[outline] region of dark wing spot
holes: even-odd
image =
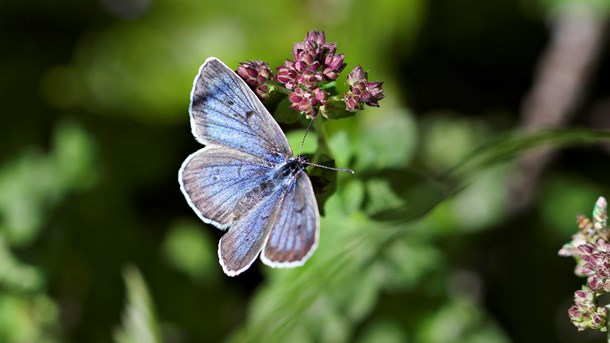
[[[208,101],[209,95],[208,93],[198,93],[196,92],[192,100],[193,103],[200,106],[200,104],[206,103]]]
[[[254,112],[252,111],[247,111],[246,114],[246,118],[249,119],[253,114],[254,116]]]
[[[232,106],[234,105],[234,102],[230,100],[227,100],[227,105]]]

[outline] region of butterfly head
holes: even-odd
[[[300,155],[294,158],[294,163],[300,168],[298,169],[303,169],[309,164],[309,160],[307,157]]]

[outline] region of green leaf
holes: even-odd
[[[374,234],[363,225],[348,224],[343,217],[343,228],[336,227],[334,231],[329,231],[329,223],[325,217],[323,227],[328,228],[324,247],[320,246],[317,252],[305,266],[297,269],[283,270],[271,270],[267,272],[277,274],[273,282],[259,292],[251,305],[247,324],[228,342],[279,342],[290,341],[296,332],[303,341],[324,341],[321,333],[332,334],[336,338],[344,336],[345,324],[349,323],[348,318],[336,312],[343,307],[345,301],[351,301],[351,298],[340,298],[337,293],[342,293],[345,287],[352,287],[351,292],[358,293],[360,288],[359,277],[368,266],[367,262],[374,256],[372,249],[375,245]],[[322,315],[328,320],[322,322],[318,318]],[[343,303],[339,306],[333,300],[334,299]],[[329,239],[336,238],[332,243]]]
[[[406,333],[399,324],[391,321],[383,320],[377,320],[366,327],[363,334],[358,341],[358,343],[374,343],[378,342],[391,343],[399,343],[408,341]]]
[[[289,124],[294,123],[300,119],[301,113],[297,111],[290,107],[290,100],[286,97],[280,101],[273,114],[273,116],[277,122],[282,123]]]
[[[363,177],[370,180],[385,180],[391,189],[402,190],[396,194],[404,200],[404,205],[392,208],[385,208],[371,215],[373,219],[384,221],[396,221],[407,222],[421,217],[431,210],[449,195],[449,194],[442,184],[437,183],[421,174],[409,169],[386,169],[377,173],[365,175]]]
[[[406,186],[402,183],[400,173],[410,173],[406,170],[384,171],[380,173],[383,177],[396,183],[396,187],[403,187],[402,197],[406,200],[407,204],[375,214],[373,218],[380,220],[404,222],[419,218],[428,212],[446,198],[459,192],[471,183],[474,178],[482,171],[506,162],[514,160],[522,155],[526,151],[544,146],[549,146],[555,148],[577,145],[587,145],[610,140],[610,132],[581,129],[565,129],[563,130],[550,130],[527,134],[521,133],[515,133],[502,136],[476,149],[455,167],[434,180],[422,177],[419,182]]]
[[[435,310],[434,314],[424,319],[423,323],[418,328],[414,341],[421,342],[439,343],[444,342],[505,343],[509,341],[505,334],[497,324],[488,318],[475,301],[465,296],[458,296]]]
[[[336,191],[337,171],[319,167],[311,166],[308,173],[314,189],[319,209],[322,215],[324,215],[324,205],[330,196]],[[334,161],[327,155],[323,155],[318,158],[323,160],[316,160],[314,163],[332,168],[336,167]]]
[[[365,195],[365,191],[363,182],[359,178],[354,178],[342,183],[340,193],[341,195],[339,199],[340,204],[342,213],[356,213],[361,210],[363,203]],[[350,178],[351,174],[346,177]]]
[[[395,192],[387,181],[380,178],[375,178],[366,182],[366,194],[367,196],[364,208],[366,213],[373,214],[389,208],[397,207],[403,204],[402,200]]]
[[[558,11],[569,11],[573,12],[576,10],[588,10],[602,17],[610,15],[610,1],[606,0],[540,0],[536,2],[546,11],[548,15],[557,16]],[[579,6],[583,8],[578,8]]]
[[[43,278],[41,272],[36,268],[21,263],[11,251],[7,243],[2,235],[0,235],[0,285],[2,288],[16,291],[37,291],[43,288]]]
[[[356,112],[347,111],[344,101],[329,101],[324,107],[326,117],[330,119],[341,119],[350,117],[355,116]]]
[[[59,312],[58,307],[51,298],[41,294],[13,294],[9,292],[0,292],[0,342],[7,343],[50,343],[61,342],[56,338],[59,331]]]
[[[203,281],[204,279],[213,277],[217,275],[218,262],[216,252],[216,244],[209,236],[209,231],[200,225],[193,222],[181,222],[172,226],[167,237],[164,242],[163,247],[164,254],[169,263],[179,270],[185,273],[194,279]]]
[[[396,168],[406,166],[412,157],[417,145],[417,126],[414,119],[409,112],[403,109],[398,109],[379,115],[372,114],[364,116],[359,119],[357,131],[353,133],[350,139],[355,147],[356,164],[354,166],[355,172],[361,172],[367,170],[377,170],[385,168]]]
[[[94,143],[88,134],[77,125],[72,123],[61,123],[54,129],[53,150],[48,154],[42,154],[39,149],[32,147],[13,160],[3,165],[0,171],[0,231],[10,246],[24,246],[31,242],[41,230],[49,212],[58,205],[69,192],[82,189],[93,185],[98,175],[95,160],[96,151]]]
[[[313,154],[317,151],[318,147],[318,143],[317,134],[311,131],[305,136],[306,131],[304,129],[300,130],[295,130],[289,131],[286,135],[288,142],[291,147],[294,154],[297,155],[301,148],[301,144],[303,144],[301,153],[305,155],[306,154]],[[306,139],[303,141],[304,138]]]
[[[599,186],[591,180],[573,177],[573,175],[566,175],[560,174],[544,178],[541,185],[540,198],[546,200],[540,203],[540,208],[541,218],[545,224],[540,226],[547,229],[546,233],[551,237],[555,237],[559,236],[563,239],[567,239],[573,235],[577,227],[575,217],[578,212],[585,213],[591,208],[591,205],[600,194]]]
[[[162,343],[159,325],[155,312],[153,303],[145,282],[142,276],[136,267],[132,266],[126,266],[123,273],[127,289],[127,304],[123,314],[122,327],[115,330],[114,335],[114,343]]]
[[[582,145],[589,145],[605,141],[610,141],[610,132],[585,129],[562,129],[560,130],[545,130],[533,133],[525,133],[519,132],[503,135],[481,146],[468,155],[464,160],[445,174],[446,178],[463,178],[471,175],[478,170],[509,161],[513,160],[519,157],[525,152],[532,149],[545,146],[553,148]]]
[[[316,253],[303,267],[292,269],[264,269],[269,276],[264,287],[259,290],[250,304],[250,310],[245,324],[230,337],[229,342],[292,342],[294,337],[303,342],[320,341],[345,342],[354,341],[350,335],[350,328],[355,328],[374,312],[376,301],[389,276],[387,272],[397,270],[392,264],[398,264],[407,275],[399,277],[416,283],[440,265],[435,258],[430,258],[431,254],[422,253],[425,243],[419,241],[414,250],[401,248],[398,255],[394,246],[403,240],[404,230],[380,228],[380,223],[369,220],[357,209],[344,206],[363,189],[361,185],[346,191],[344,186],[328,203],[328,215],[321,220],[321,239]],[[409,282],[395,283],[398,288]],[[389,251],[393,258],[385,258]],[[349,182],[355,185],[361,182]]]

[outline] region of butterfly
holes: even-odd
[[[318,245],[320,220],[318,207],[311,181],[305,172],[308,161],[302,156],[295,157],[285,135],[279,126],[254,93],[238,75],[217,58],[210,57],[203,63],[193,83],[189,111],[192,134],[204,147],[187,157],[179,171],[179,182],[181,190],[190,206],[203,221],[227,231],[220,240],[218,248],[219,261],[224,272],[230,276],[238,275],[249,268],[259,255],[263,263],[272,267],[294,267],[303,265],[312,255]]]

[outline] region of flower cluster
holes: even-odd
[[[288,95],[288,99],[290,100],[292,108],[311,117],[315,117],[318,108],[322,107],[326,104],[327,94],[322,90],[318,88],[311,90],[305,90],[301,88],[297,88],[295,91]]]
[[[284,85],[289,90],[295,90],[298,88],[303,88],[309,90],[315,90],[320,82],[325,81],[334,81],[346,66],[343,54],[336,54],[336,43],[326,43],[325,34],[314,30],[308,33],[304,42],[295,43],[292,54],[294,61],[290,60],[286,60],[283,66],[278,67],[275,79],[279,83]]]
[[[599,239],[596,244],[586,243],[579,246],[578,247],[579,256],[582,261],[577,267],[578,267],[575,271],[576,275],[580,276],[587,277],[587,284],[592,291],[599,292],[606,292],[610,291],[610,245],[603,239]]]
[[[575,275],[587,278],[587,285],[580,290],[575,292],[575,302],[568,312],[572,322],[580,331],[589,328],[605,331],[607,323],[607,307],[597,306],[597,300],[599,296],[610,292],[610,242],[610,231],[607,226],[607,200],[601,196],[595,204],[593,212],[593,219],[591,220],[582,215],[577,215],[578,232],[572,236],[572,241],[564,245],[558,253],[562,256],[573,256],[577,263],[575,270]]]
[[[349,91],[345,93],[344,99],[348,111],[354,112],[363,108],[363,104],[375,107],[379,107],[378,101],[384,98],[382,86],[383,83],[378,81],[374,82],[368,82],[368,75],[360,66],[356,66],[350,73],[347,78],[347,84],[350,86]]]
[[[268,64],[262,61],[251,61],[249,62],[245,62],[240,64],[237,70],[238,75],[251,87],[262,100],[265,100],[269,95],[273,89],[268,82],[270,79],[272,74]]]
[[[329,90],[346,66],[344,62],[344,54],[336,52],[336,43],[327,43],[324,32],[314,31],[307,33],[305,40],[294,44],[292,55],[292,59],[287,59],[282,66],[277,67],[277,72],[273,76],[268,65],[260,61],[247,62],[240,64],[237,72],[257,94],[262,99],[267,99],[273,91],[278,90],[287,93],[291,108],[313,119],[319,113],[326,117],[331,116],[333,111],[339,108],[336,103],[344,102],[345,111],[355,112],[362,109],[365,104],[371,106],[378,107],[383,96],[382,82],[368,82],[367,75],[360,66],[355,67],[349,75],[347,81],[349,89],[344,96],[334,95]]]
[[[568,314],[572,323],[576,326],[579,331],[581,331],[587,328],[596,329],[602,331],[606,331],[607,314],[607,310],[605,307],[597,305],[597,296],[594,291],[590,290],[587,286],[583,286],[581,290],[576,291],[574,295],[574,305],[568,310]]]

